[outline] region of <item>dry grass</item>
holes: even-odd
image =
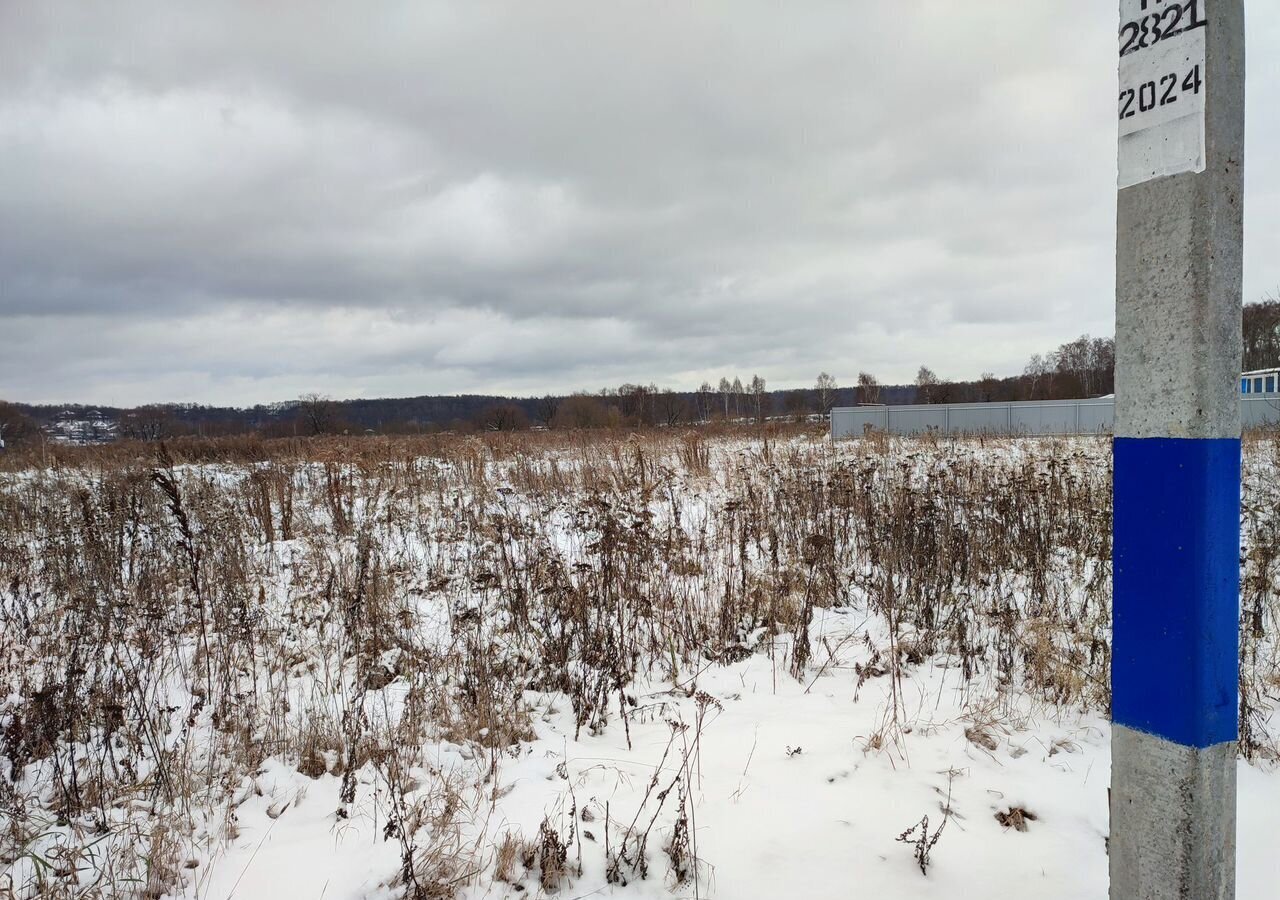
[[[181,884],[195,822],[214,819],[243,779],[270,758],[284,759],[309,776],[342,778],[343,815],[348,815],[358,773],[368,766],[390,790],[405,889],[412,897],[445,897],[485,876],[511,882],[535,875],[547,891],[573,878],[576,832],[547,823],[535,839],[483,834],[489,801],[483,784],[510,749],[531,736],[525,690],[564,693],[581,729],[629,728],[628,688],[642,674],[684,682],[703,665],[770,653],[779,672],[803,678],[831,652],[810,646],[809,625],[818,609],[859,604],[888,623],[889,645],[877,647],[861,678],[889,678],[894,706],[867,748],[881,749],[900,737],[902,672],[929,658],[962,672],[974,713],[970,739],[983,747],[996,739],[1005,689],[1013,684],[1047,704],[1106,710],[1109,704],[1111,458],[1105,441],[867,441],[832,447],[820,433],[788,428],[762,437],[667,431],[625,436],[576,433],[265,442],[251,439],[71,450],[0,476],[0,696],[0,863],[21,876],[14,896],[57,895],[71,883],[65,863],[29,864],[55,840],[62,857],[97,853],[103,883],[75,896],[115,896]],[[1266,729],[1278,678],[1275,583],[1280,558],[1280,443],[1252,440],[1247,449],[1241,750],[1248,756],[1276,756],[1276,739]],[[674,883],[697,877],[698,862],[688,793],[699,726],[672,735],[672,752],[686,761],[670,783],[656,784],[630,826],[607,819],[603,831],[617,881],[644,876],[658,849]],[[468,745],[487,768],[475,783],[420,782],[425,747],[440,742]],[[648,829],[664,805],[680,824],[660,849],[647,846]]]

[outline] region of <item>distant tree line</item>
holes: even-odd
[[[651,384],[626,383],[599,391],[525,399],[485,395],[427,396],[410,398],[339,400],[317,393],[306,394],[293,401],[242,408],[184,404],[156,404],[125,408],[78,404],[42,405],[0,403],[0,438],[19,443],[38,438],[61,421],[82,422],[105,421],[115,424],[111,437],[147,441],[254,434],[270,438],[369,433],[390,434],[514,431],[532,428],[571,429],[634,427],[669,427],[719,421],[749,423],[780,418],[799,420],[828,412],[832,406],[857,403],[856,390],[837,387],[834,378],[824,373],[810,389],[770,391],[762,376],[722,378],[718,388],[706,382],[696,391],[678,391]],[[914,392],[910,386],[885,388],[890,402],[909,402]]]
[[[0,442],[11,447],[41,440],[60,419],[114,422],[116,436],[152,442],[186,436],[223,436],[254,433],[269,437],[335,434],[513,431],[531,428],[564,429],[672,426],[719,421],[758,422],[773,418],[801,419],[827,415],[834,406],[865,404],[950,403],[1084,398],[1114,393],[1115,339],[1083,335],[1046,353],[1033,355],[1020,375],[999,377],[989,372],[972,381],[949,381],[922,364],[912,385],[883,385],[871,372],[859,372],[853,385],[843,388],[829,372],[819,373],[812,388],[770,392],[763,377],[722,376],[714,386],[708,379],[695,391],[678,391],[651,384],[626,383],[594,393],[522,398],[481,395],[426,396],[386,399],[335,400],[318,393],[308,393],[294,401],[243,408],[182,404],[154,404],[129,409],[80,405],[29,405],[0,401]],[[1245,306],[1242,321],[1244,370],[1280,366],[1280,295]]]
[[[1243,351],[1243,371],[1280,367],[1280,293],[1266,297],[1262,302],[1245,305],[1242,325]]]
[[[1089,398],[1113,393],[1115,374],[1115,342],[1113,338],[1092,338],[1086,334],[1046,354],[1034,354],[1020,375],[1000,377],[988,372],[971,381],[950,381],[939,376],[929,366],[920,366],[915,381],[915,402],[929,404],[1067,399]]]
[[[1001,378],[986,372],[978,380],[950,382],[940,378],[928,366],[921,366],[915,379],[916,403],[939,403],[1071,399],[1094,397],[1115,393],[1115,338],[1092,338],[1086,334],[1046,354],[1033,354],[1021,375]],[[1242,321],[1242,369],[1246,371],[1280,367],[1280,296],[1272,295],[1259,302],[1244,305]]]
[[[18,446],[37,441],[42,433],[37,421],[18,405],[0,400],[0,447],[9,446]]]

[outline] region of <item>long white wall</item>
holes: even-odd
[[[914,435],[932,432],[944,434],[1083,434],[1112,433],[1114,425],[1114,399],[1108,399],[995,403],[941,404],[894,406],[867,406],[834,408],[831,414],[831,432],[834,439],[861,436],[869,430],[901,435]],[[1280,424],[1280,394],[1266,397],[1241,397],[1242,424],[1246,428]]]

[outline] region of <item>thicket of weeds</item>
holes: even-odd
[[[350,816],[361,772],[385,786],[386,837],[401,846],[400,884],[408,897],[446,897],[484,877],[554,887],[573,877],[575,832],[547,822],[537,835],[491,834],[487,824],[497,769],[531,734],[530,692],[565,695],[579,730],[630,729],[637,677],[665,677],[694,697],[701,668],[770,653],[778,679],[813,677],[810,625],[823,608],[859,606],[888,626],[858,677],[887,679],[894,705],[870,747],[892,743],[909,719],[900,695],[904,673],[925,661],[954,668],[982,731],[1012,688],[1056,706],[1105,710],[1109,703],[1111,457],[1105,440],[862,441],[833,446],[819,434],[792,433],[747,439],[669,432],[634,436],[566,435],[193,445],[164,451],[118,448],[0,474],[0,887],[18,896],[156,896],[193,885],[213,845],[235,834],[235,813],[265,761],[278,757],[309,776],[341,779],[338,817]],[[1262,439],[1247,443],[1242,629],[1241,751],[1252,758],[1277,756],[1267,723],[1280,686],[1274,585],[1280,556],[1280,443]],[[664,843],[649,839],[647,811],[603,811],[611,878],[621,882],[663,866],[675,883],[697,875],[684,778],[659,795],[678,816]],[[470,783],[432,769],[427,747],[462,746],[478,765]]]

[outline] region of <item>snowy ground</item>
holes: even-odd
[[[0,474],[0,897],[399,900],[520,897],[757,898],[1106,897],[1107,887],[1109,560],[1110,457],[1103,441],[858,442],[836,445],[807,436],[761,442],[674,435],[551,447],[455,440],[351,461],[320,445],[312,458],[169,466],[166,461]],[[1273,834],[1280,802],[1280,662],[1275,641],[1280,573],[1280,444],[1251,444],[1246,453],[1244,608],[1249,755],[1240,765],[1239,897],[1271,897],[1280,875]]]
[[[570,862],[581,859],[582,875],[559,891],[541,891],[535,871],[514,883],[471,888],[465,897],[697,897],[763,900],[781,897],[988,898],[1012,893],[1043,898],[1098,898],[1107,896],[1107,791],[1109,775],[1109,724],[1099,716],[1065,712],[1011,694],[1003,704],[972,703],[954,671],[930,663],[911,670],[902,685],[904,733],[892,737],[892,691],[887,675],[869,679],[860,687],[856,666],[868,660],[866,637],[884,639],[859,611],[828,611],[812,629],[824,647],[806,684],[779,672],[766,651],[728,667],[711,666],[678,688],[653,683],[635,691],[637,707],[630,720],[631,750],[620,722],[574,741],[574,721],[560,697],[529,695],[537,711],[537,739],[522,746],[519,759],[503,760],[491,808],[476,811],[490,833],[534,833],[546,817],[567,827],[568,810],[577,807],[577,842],[569,847]],[[206,865],[191,894],[209,898],[323,897],[336,899],[392,896],[385,882],[398,863],[394,846],[382,840],[378,785],[366,776],[358,816],[348,823],[335,821],[339,780],[329,774],[313,780],[274,764],[255,781],[261,792],[238,808],[240,837]],[[614,844],[638,816],[642,828],[657,803],[645,793],[656,777],[659,791],[684,770],[692,786],[691,827],[699,862],[697,883],[676,884],[656,861],[647,880],[631,877],[626,887],[605,880],[604,832]],[[1280,775],[1239,762],[1239,897],[1270,897],[1280,877],[1273,833],[1280,801]],[[922,874],[911,845],[896,838],[927,815],[931,831],[946,823]],[[477,768],[468,750],[444,744],[435,756],[440,770],[471,774]],[[659,815],[650,853],[658,858],[671,830],[670,816]],[[1022,832],[996,819],[1015,807],[1033,814]],[[702,707],[702,730],[671,743],[673,720],[695,727]],[[282,803],[291,805],[274,819],[267,812]],[[700,704],[689,692],[701,692],[713,699]]]

